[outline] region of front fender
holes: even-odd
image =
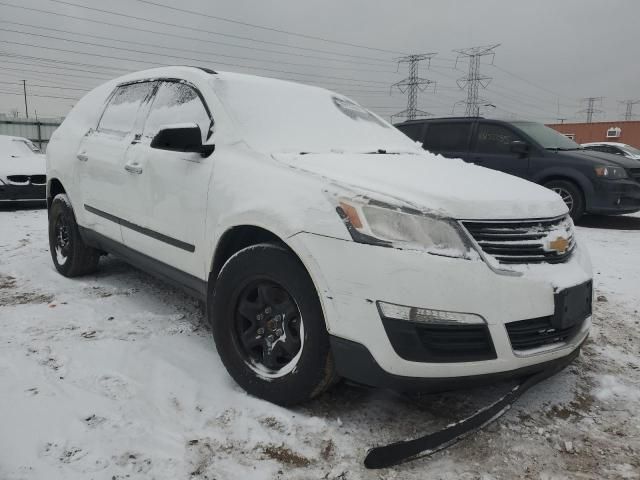
[[[240,226],[255,226],[271,232],[286,243],[288,238],[300,232],[309,232],[347,240],[351,238],[334,205],[324,191],[327,187],[326,180],[286,166],[269,157],[244,148],[222,145],[215,153],[215,162],[209,191],[205,231],[207,248],[206,259],[213,258],[219,240],[229,229]]]
[[[532,181],[543,185],[547,182],[553,179],[563,179],[571,181],[577,184],[583,192],[587,208],[590,206],[592,197],[594,193],[594,189],[592,181],[585,175],[581,172],[573,168],[558,166],[544,169],[533,176]]]

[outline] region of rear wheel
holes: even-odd
[[[81,238],[72,207],[66,194],[58,194],[53,199],[49,213],[49,240],[50,250],[53,262],[58,272],[67,277],[74,277],[94,272],[97,268],[100,255],[99,251],[86,245]]]
[[[250,394],[280,405],[292,405],[306,401],[318,395],[328,388],[336,377],[322,310],[314,285],[298,258],[285,248],[274,244],[260,244],[243,249],[230,258],[223,267],[216,282],[209,316],[217,348],[223,363],[234,380]]]
[[[585,205],[583,195],[579,187],[570,181],[564,180],[553,180],[546,183],[545,187],[552,190],[560,196],[567,206],[571,217],[576,222],[584,215]]]

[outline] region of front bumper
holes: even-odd
[[[640,210],[640,183],[631,179],[627,180],[598,180],[594,182],[594,192],[587,209],[589,213],[602,214],[617,214],[632,213]]]
[[[371,354],[363,345],[337,337],[331,337],[331,346],[334,359],[339,375],[361,384],[381,388],[385,388],[405,392],[414,392],[431,393],[462,389],[466,389],[524,377],[544,371],[554,374],[565,368],[579,356],[581,344],[565,356],[540,363],[503,372],[455,377],[439,377],[433,378],[401,376],[388,373],[379,366]]]
[[[45,201],[46,197],[46,185],[32,185],[34,184],[20,185],[6,184],[0,181],[0,202],[18,202],[41,201]]]
[[[521,266],[522,276],[512,276],[495,273],[482,260],[465,260],[435,256],[420,252],[372,246],[306,233],[300,233],[289,238],[289,244],[300,256],[318,289],[329,333],[334,337],[334,342],[344,340],[361,345],[378,367],[387,375],[432,380],[495,374],[531,369],[567,357],[577,350],[588,335],[591,322],[588,317],[575,334],[564,342],[551,348],[536,349],[529,352],[514,351],[507,332],[506,323],[552,316],[555,310],[554,297],[556,292],[590,281],[592,274],[588,254],[578,246],[567,263]],[[447,362],[410,361],[398,355],[391,344],[376,305],[376,301],[440,310],[471,313],[482,316],[486,321],[495,352],[494,359]],[[342,355],[337,361],[348,362],[349,355]],[[349,372],[338,364],[338,368],[349,378]]]

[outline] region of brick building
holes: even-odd
[[[611,121],[609,122],[577,123],[549,124],[548,126],[566,135],[573,139],[578,143],[596,142],[603,141],[625,143],[640,149],[640,121]]]

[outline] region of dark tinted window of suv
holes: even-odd
[[[475,151],[479,153],[508,154],[511,152],[510,145],[513,141],[520,141],[523,139],[513,131],[501,125],[493,124],[486,124],[480,123],[478,126]]]
[[[407,124],[396,127],[403,133],[413,140],[416,141],[422,142],[423,138],[424,123],[414,123],[410,124]]]
[[[428,125],[426,137],[424,144],[424,148],[433,152],[458,152],[467,150],[469,136],[471,124],[467,122],[446,122],[442,123],[431,123]]]

